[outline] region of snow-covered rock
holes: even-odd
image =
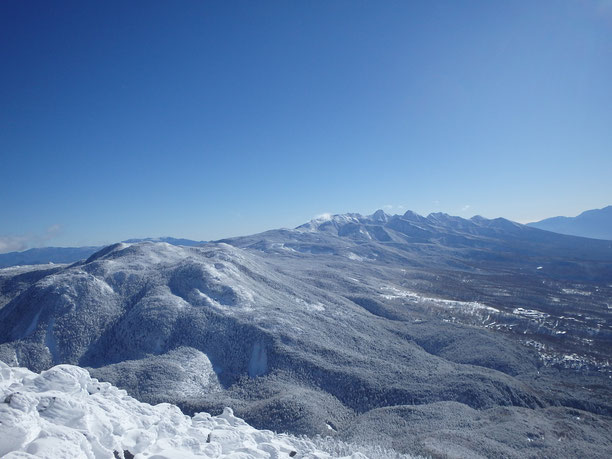
[[[327,458],[333,456],[316,448],[315,444],[305,439],[255,429],[239,418],[227,407],[219,417],[202,412],[190,417],[183,414],[176,406],[164,403],[154,406],[137,401],[118,388],[90,377],[86,370],[73,365],[59,365],[37,374],[23,368],[11,367],[0,361],[0,456],[6,459],[37,457],[50,458],[162,458],[281,458],[286,457],[307,458]],[[366,458],[363,454],[357,452],[345,457]]]

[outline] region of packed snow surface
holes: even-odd
[[[100,382],[79,366],[59,365],[37,374],[23,368],[10,367],[0,361],[0,413],[0,457],[7,459],[35,457],[54,458],[168,458],[281,458],[285,457],[308,458],[330,458],[330,454],[320,450],[309,440],[255,429],[234,415],[229,407],[220,415],[215,417],[203,412],[190,417],[185,415],[174,405],[163,403],[154,406],[140,402],[108,383]],[[358,452],[346,457],[366,458]]]

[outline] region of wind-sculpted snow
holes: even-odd
[[[83,366],[99,379],[113,383],[145,403],[172,402],[188,415],[203,411],[220,414],[227,405],[254,427],[307,435],[328,434],[337,439],[381,443],[397,418],[395,412],[444,405],[442,425],[453,426],[452,419],[465,413],[493,413],[502,406],[511,411],[505,428],[518,430],[526,418],[548,427],[553,406],[587,411],[602,423],[612,413],[610,296],[612,256],[604,242],[551,234],[503,220],[461,219],[440,214],[392,216],[379,212],[367,218],[357,214],[324,217],[294,230],[278,230],[189,248],[156,242],[114,244],[71,266],[0,270],[0,360],[40,372],[62,362]],[[393,447],[405,452],[445,456],[454,440],[464,455],[502,455],[511,450],[522,451],[517,438],[500,436],[466,446],[465,431],[455,434],[451,443],[394,435]],[[551,435],[544,442],[526,441],[525,455],[550,453]],[[560,408],[553,416],[573,428],[581,425],[569,411]],[[604,430],[586,426],[584,433],[605,444]],[[500,427],[502,418],[489,415],[481,426]]]
[[[379,448],[366,448],[335,442],[318,441],[326,450],[309,440],[255,429],[239,418],[228,407],[218,417],[202,412],[190,417],[185,415],[175,406],[165,403],[154,406],[139,402],[114,386],[90,377],[85,369],[69,365],[60,365],[38,374],[23,368],[9,367],[0,360],[0,456],[6,459],[36,457],[53,459],[72,458],[107,459],[116,458],[186,459],[193,458],[241,458],[245,459],[284,458],[321,458],[342,457],[356,459],[370,457],[401,457],[392,451]]]

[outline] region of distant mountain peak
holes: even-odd
[[[603,215],[608,215],[612,216],[612,205],[611,205],[598,209],[593,209],[584,211],[576,217],[575,218],[592,216]]]
[[[387,214],[381,209],[379,209],[370,216],[371,219],[377,222],[381,222],[386,223],[389,219],[390,216]]]
[[[426,217],[428,220],[441,221],[447,221],[451,219],[455,219],[458,217],[453,217],[450,215],[446,213],[440,212],[433,212],[435,213],[431,213]]]
[[[403,217],[408,218],[414,217],[423,218],[420,214],[418,214],[415,212],[411,210],[407,210],[403,215]]]
[[[360,223],[364,217],[360,214],[356,213],[336,214],[325,213],[315,217],[315,218],[306,223],[299,226],[295,229],[305,231],[313,231],[336,227],[339,225],[343,225],[349,223]]]

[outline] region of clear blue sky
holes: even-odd
[[[559,215],[571,215],[612,203],[612,2],[595,0],[515,1],[225,1],[53,1],[3,0],[0,4],[0,244],[5,250],[30,246],[102,244],[133,237],[168,235],[206,240],[298,225],[320,213],[371,212],[384,206],[389,213],[441,211],[462,216],[504,217],[523,222]]]

